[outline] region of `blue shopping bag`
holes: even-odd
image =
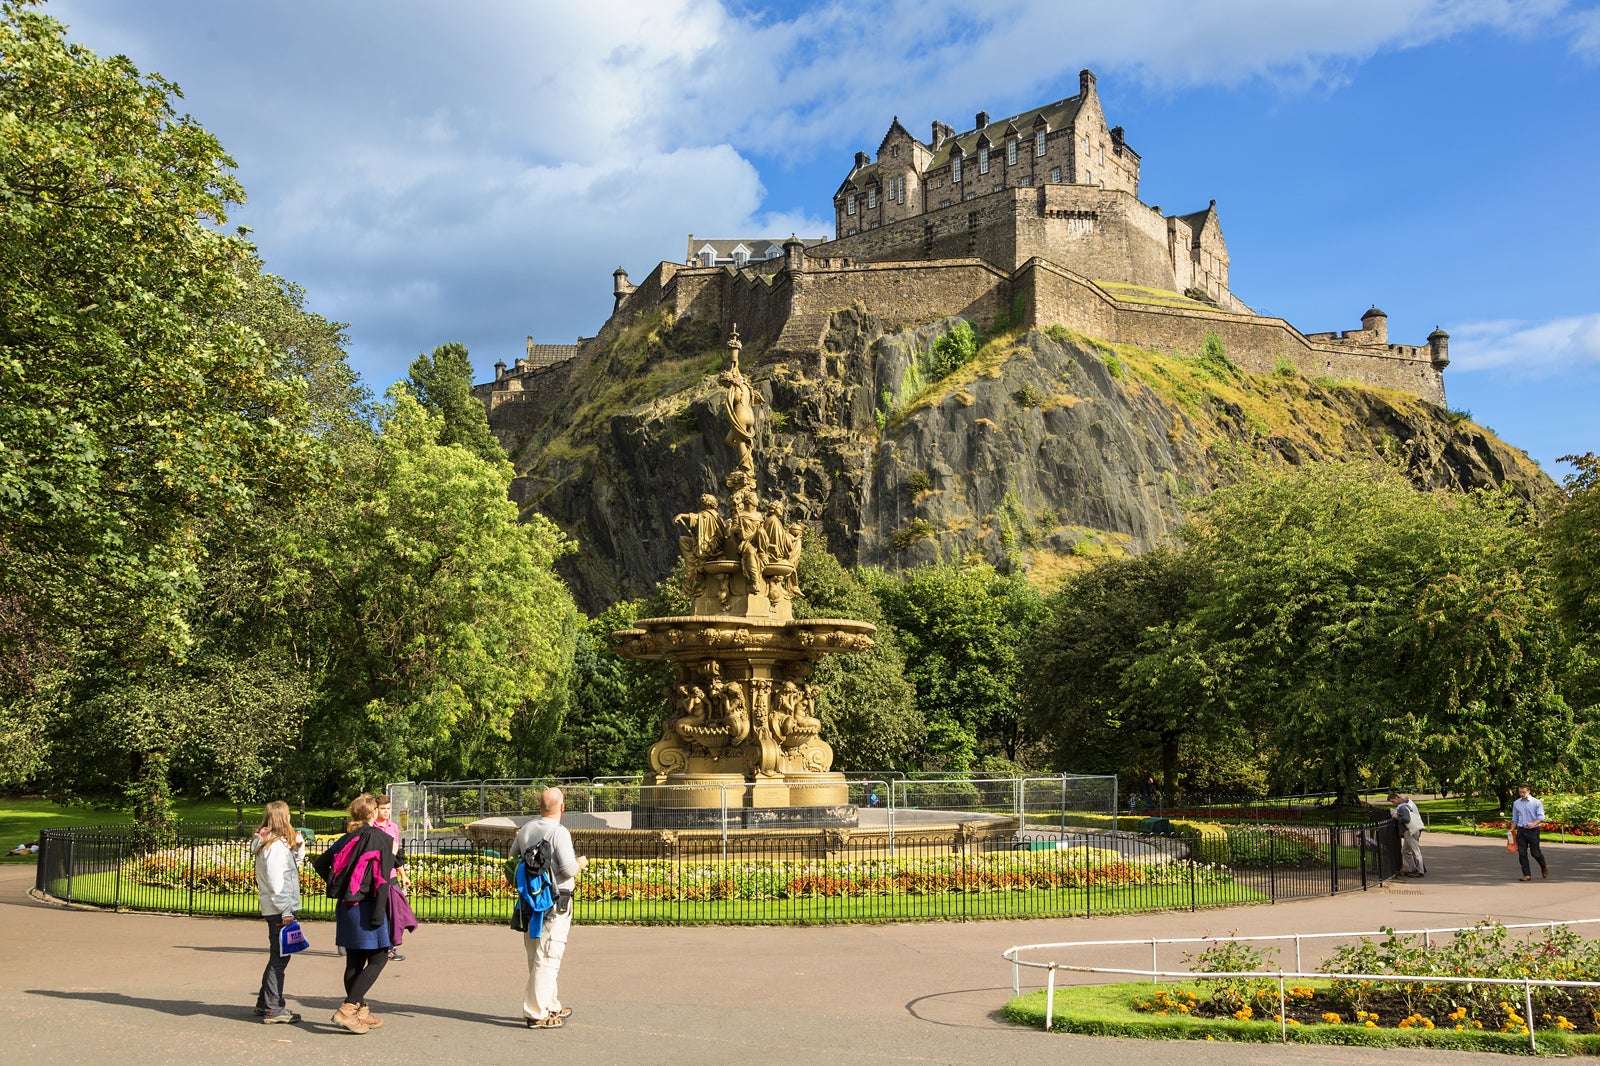
[[[281,926],[279,930],[279,948],[280,954],[286,956],[306,950],[309,946],[298,920],[293,920]]]

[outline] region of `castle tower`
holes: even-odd
[[[1433,366],[1441,371],[1449,365],[1448,342],[1449,334],[1437,327],[1427,338],[1431,361]]]
[[[1373,305],[1361,316],[1362,330],[1375,334],[1376,343],[1387,344],[1387,314]]]
[[[629,283],[628,275],[624,268],[620,266],[613,272],[614,286],[614,313],[625,297],[635,291],[637,287]]]

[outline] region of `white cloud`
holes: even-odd
[[[788,16],[712,0],[618,0],[589,4],[484,0],[461,8],[410,0],[220,5],[193,0],[54,0],[46,10],[74,26],[73,37],[103,53],[120,52],[184,85],[190,110],[232,151],[253,201],[235,220],[252,224],[271,268],[307,286],[314,309],[351,322],[356,360],[380,388],[418,350],[451,338],[468,341],[481,368],[528,332],[549,340],[594,331],[610,307],[610,271],[620,262],[638,279],[660,259],[680,255],[684,235],[816,236],[829,232],[827,188],[816,190],[814,211],[770,210],[752,156],[799,161],[876,138],[895,111],[922,133],[933,116],[961,125],[975,109],[1073,94],[1082,65],[1161,87],[1267,80],[1297,86],[1335,83],[1353,64],[1383,49],[1408,48],[1474,29],[1518,34],[1557,24],[1568,12],[1562,0],[1155,0],[1121,4],[1028,0],[840,0]],[[1563,23],[1578,50],[1600,48],[1600,28],[1592,11]]]
[[[1572,38],[1572,52],[1589,62],[1600,63],[1600,7],[1575,14],[1571,20]]]
[[[1600,369],[1600,312],[1556,319],[1540,323],[1512,320],[1494,320],[1466,324],[1453,329],[1450,344],[1453,371],[1511,370],[1522,376],[1539,376],[1585,369]]]

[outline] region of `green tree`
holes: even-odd
[[[410,365],[409,383],[422,405],[442,418],[439,444],[460,446],[487,460],[499,460],[505,457],[488,426],[486,407],[471,392],[471,365],[467,349],[461,344],[453,342],[436,347],[431,354],[420,354]]]
[[[1165,794],[1174,796],[1179,790],[1180,743],[1192,733],[1214,732],[1219,725],[1207,711],[1208,668],[1176,636],[1189,612],[1199,574],[1190,555],[1170,550],[1155,550],[1136,557],[1109,561],[1072,577],[1045,600],[1046,615],[1031,636],[1021,656],[1029,666],[1023,675],[1027,717],[1033,731],[1044,739],[1057,769],[1096,773],[1144,771],[1157,765]]]
[[[1564,481],[1562,494],[1544,530],[1544,540],[1548,548],[1555,606],[1571,645],[1566,684],[1573,702],[1588,709],[1600,704],[1600,458],[1593,453],[1566,456],[1561,459],[1577,468]]]
[[[798,577],[803,596],[795,601],[796,618],[842,618],[869,622],[877,626],[873,648],[861,653],[826,656],[819,661],[810,679],[819,686],[818,706],[823,725],[822,738],[835,749],[835,770],[884,771],[909,768],[924,728],[896,631],[888,622],[873,595],[821,545],[815,536],[803,540]]]
[[[535,707],[560,708],[545,701],[550,685],[565,686],[577,610],[552,565],[570,547],[553,525],[538,516],[521,525],[506,492],[513,471],[506,460],[487,461],[465,449],[439,444],[441,418],[424,410],[404,388],[395,388],[374,440],[345,450],[336,482],[296,514],[273,576],[287,645],[313,678],[318,694],[307,720],[303,746],[320,760],[309,787],[321,795],[424,772],[470,773],[477,754],[508,738],[514,720],[525,731],[523,753],[547,770],[554,762],[557,721],[524,713]]]
[[[897,578],[879,571],[862,571],[863,580],[898,633],[918,707],[926,722],[920,755],[924,768],[954,772],[971,771],[984,756],[999,756],[1015,764],[1023,750],[1018,684],[1024,664],[1018,652],[1042,613],[1040,596],[1022,578],[1001,575],[985,564],[923,567]]]
[[[293,476],[303,443],[304,406],[297,389],[272,372],[271,355],[254,332],[218,319],[237,297],[251,252],[247,241],[219,232],[227,207],[243,198],[229,159],[209,132],[175,110],[179,90],[156,75],[142,76],[125,57],[103,59],[65,40],[63,26],[22,3],[0,6],[0,332],[0,661],[0,677],[15,692],[84,651],[111,648],[123,660],[188,644],[187,607],[196,591],[200,535],[208,519],[246,504],[263,482]]]
[[[621,658],[611,650],[610,633],[631,627],[640,615],[640,602],[623,600],[584,624],[576,645],[570,681],[569,712],[562,726],[560,767],[565,774],[588,777],[623,776],[648,770],[648,749],[659,737],[665,687],[671,676],[666,664]]]
[[[1418,782],[1448,771],[1478,788],[1541,767],[1553,769],[1570,761],[1572,719],[1551,682],[1560,651],[1549,616],[1544,576],[1525,516],[1503,496],[1416,491],[1397,471],[1384,467],[1323,465],[1265,474],[1202,499],[1186,532],[1205,577],[1182,635],[1182,653],[1199,656],[1216,679],[1214,698],[1240,719],[1259,721],[1271,742],[1275,783],[1283,788],[1335,789],[1345,794],[1389,780]]]

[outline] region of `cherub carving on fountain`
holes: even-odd
[[[755,491],[747,488],[740,491],[734,497],[735,513],[729,523],[729,540],[752,595],[759,595],[764,591],[763,570],[763,555],[760,542],[762,527],[762,520],[759,508],[759,500]]]

